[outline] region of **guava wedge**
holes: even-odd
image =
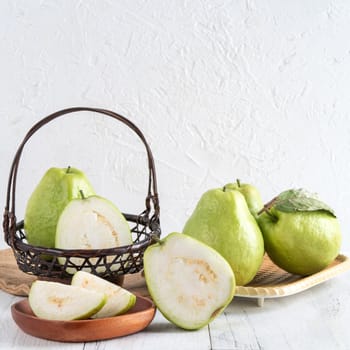
[[[216,251],[205,244],[191,237],[180,233],[174,232],[147,248],[144,255],[144,274],[148,289],[153,300],[160,311],[169,321],[181,328],[189,330],[198,329],[206,325],[222,312],[234,297],[235,287],[235,279],[233,271],[227,261]]]
[[[136,296],[132,293],[125,289],[90,273],[83,271],[79,271],[74,274],[71,283],[71,285],[106,294],[107,300],[106,304],[102,307],[103,308],[90,318],[98,318],[111,317],[122,314],[126,312],[135,305],[136,301]]]
[[[132,237],[130,228],[125,218],[117,207],[113,203],[106,199],[96,195],[85,198],[75,199],[68,203],[60,215],[57,225],[55,247],[63,249],[100,249],[117,247],[132,244]],[[72,262],[79,266],[82,262],[82,258],[71,258]],[[73,275],[78,269],[74,267],[67,267],[66,271]],[[105,266],[97,267],[97,272],[104,272]],[[59,262],[65,265],[65,258],[60,257]],[[90,263],[95,263],[97,258],[90,258]],[[82,267],[86,271],[91,271],[90,267]],[[108,257],[108,262],[115,257]]]
[[[60,320],[67,321],[81,319],[86,319],[100,310],[105,305],[107,298],[105,294],[101,292],[91,291],[84,288],[68,285],[56,282],[38,280],[38,281],[33,282],[29,292],[29,303],[33,312],[37,317],[50,320]]]

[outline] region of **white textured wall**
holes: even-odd
[[[1,144],[0,199],[5,203],[7,176],[15,150],[27,130],[38,120],[50,113],[69,106],[95,106],[114,110],[133,120],[143,131],[150,143],[155,157],[158,175],[163,235],[175,230],[180,230],[201,194],[209,188],[220,186],[238,177],[259,187],[265,200],[287,188],[304,187],[319,194],[338,214],[344,233],[344,250],[350,249],[349,227],[350,117],[350,2],[325,0],[267,1],[83,1],[34,1],[2,0],[0,4],[0,140]],[[17,214],[21,218],[26,200],[47,167],[72,165],[84,169],[99,193],[113,200],[123,211],[135,212],[142,211],[147,182],[145,154],[142,145],[127,128],[109,119],[87,114],[81,114],[52,123],[37,133],[25,150],[19,173],[17,192]]]

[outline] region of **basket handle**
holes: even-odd
[[[6,201],[3,226],[4,226],[4,232],[15,232],[16,221],[15,208],[16,182],[19,163],[24,146],[34,133],[38,131],[41,127],[57,118],[67,114],[82,111],[87,111],[94,112],[106,115],[118,120],[125,124],[137,134],[143,143],[146,149],[148,160],[149,177],[147,197],[145,201],[146,209],[143,214],[146,220],[149,220],[149,215],[153,206],[154,213],[150,221],[159,221],[159,201],[157,189],[156,173],[153,155],[147,142],[142,132],[136,125],[126,118],[114,112],[105,109],[86,107],[74,107],[61,110],[51,114],[38,122],[29,130],[20,145],[14,157],[11,167],[8,182]]]

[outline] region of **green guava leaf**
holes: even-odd
[[[292,189],[283,192],[278,195],[275,199],[273,203],[273,207],[278,210],[284,212],[295,212],[318,211],[322,211],[326,212],[335,217],[336,217],[335,212],[328,205],[321,201],[315,193],[311,193],[304,189]]]

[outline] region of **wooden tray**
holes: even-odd
[[[347,256],[340,254],[328,267],[321,271],[312,275],[305,277],[288,273],[274,264],[266,254],[265,255],[261,268],[253,280],[247,286],[237,286],[235,296],[242,297],[256,298],[259,306],[263,306],[264,300],[266,298],[271,298],[282,297],[298,293],[330,279],[350,269],[350,261]]]

